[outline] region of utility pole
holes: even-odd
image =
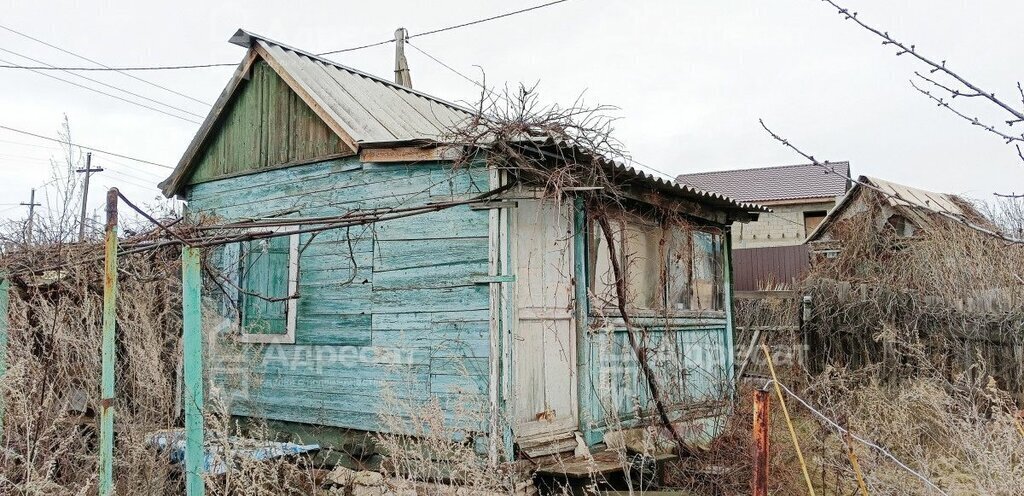
[[[395,83],[410,89],[412,88],[411,74],[404,50],[406,40],[408,37],[408,31],[404,28],[398,28],[395,32],[395,41],[396,45],[395,58]]]
[[[36,206],[41,206],[41,204],[35,202],[35,187],[31,191],[29,204],[22,202],[21,205],[29,207],[29,212],[26,229],[25,239],[26,244],[31,244],[32,240],[32,236],[34,219],[34,210]]]
[[[85,232],[87,209],[87,204],[89,191],[90,177],[92,172],[103,172],[103,168],[91,168],[91,151],[86,156],[86,167],[83,169],[76,169],[76,172],[85,174],[83,186],[83,191],[81,205],[79,232],[79,243],[85,240]]]

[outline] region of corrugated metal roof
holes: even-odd
[[[970,214],[961,207],[961,203],[956,202],[953,195],[932,192],[895,183],[869,176],[861,176],[860,181],[874,186],[884,192],[890,205],[895,206],[904,206],[924,209],[934,212],[944,212],[959,216],[966,216]]]
[[[850,172],[849,162],[834,162],[829,164],[834,172],[830,172],[815,164],[807,164],[681,174],[676,181],[700,188],[717,191],[741,201],[755,202],[776,201],[815,198],[830,198],[843,195],[848,189],[848,179]]]
[[[249,33],[243,32],[235,38],[249,41],[265,50],[324,110],[345,129],[354,142],[361,144],[380,142],[413,141],[436,141],[443,137],[444,133],[472,117],[472,113],[452,103],[396,84],[386,80]]]
[[[310,104],[322,110],[322,116],[347,136],[341,136],[357,150],[365,146],[384,146],[412,142],[445,142],[446,134],[474,117],[473,111],[436,97],[414,90],[240,29],[232,38],[231,42],[261,53],[274,70]],[[638,180],[654,190],[700,200],[710,206],[732,211],[765,212],[770,210],[752,203],[736,201],[725,195],[702,188],[677,183],[602,157],[603,162],[613,167],[623,180]],[[243,78],[246,65],[244,60],[229,85],[216,104],[174,172],[161,186],[168,196],[178,193],[188,175],[194,155],[213,128],[218,116]],[[534,143],[562,147],[565,143],[543,138],[526,138]],[[574,153],[585,153],[577,149]]]
[[[636,180],[642,181],[646,186],[659,191],[689,198],[697,199],[709,205],[732,210],[738,210],[752,212],[771,212],[769,208],[750,202],[739,201],[721,193],[698,188],[647,172],[639,168],[606,158],[601,156],[599,162],[615,171],[615,180],[625,182]],[[594,157],[589,152],[580,148],[568,146],[563,140],[546,137],[534,137],[523,140],[535,145],[561,148],[578,156]]]

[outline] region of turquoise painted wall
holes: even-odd
[[[466,419],[455,413],[454,402],[475,412],[487,405],[488,323],[488,285],[474,283],[474,277],[486,275],[488,256],[488,211],[461,207],[366,226],[301,236],[300,275],[295,344],[220,346],[209,359],[215,380],[232,400],[232,414],[366,430],[388,430],[378,422],[382,410],[404,418],[435,396],[447,407],[450,420]],[[487,189],[486,171],[479,169],[452,170],[441,163],[399,164],[361,163],[356,156],[198,184],[187,191],[189,215],[212,215],[228,221],[262,216],[307,217],[343,214],[355,208],[411,206],[477,194]],[[220,252],[230,260],[230,250]]]
[[[700,409],[728,399],[731,390],[728,372],[732,362],[732,352],[726,340],[727,328],[725,318],[675,318],[669,320],[658,318],[635,318],[634,323],[642,347],[648,350],[648,356],[672,419],[695,419],[724,412],[721,407]],[[606,430],[633,427],[656,414],[654,401],[629,342],[625,327],[613,323],[590,333],[583,347],[592,382],[588,399],[580,404],[589,406],[591,423],[584,427],[589,442],[598,442]],[[702,433],[698,439],[714,433]]]

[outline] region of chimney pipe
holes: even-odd
[[[408,31],[404,28],[398,28],[395,32],[395,41],[396,45],[395,58],[395,83],[411,89],[412,85],[410,70],[405,54],[405,42],[408,36]]]

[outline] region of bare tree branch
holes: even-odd
[[[1011,115],[1013,123],[1024,121],[1024,110],[1015,108],[997,97],[994,92],[985,91],[957,73],[947,67],[945,59],[938,63],[926,57],[916,50],[916,45],[908,45],[895,39],[888,33],[875,28],[861,21],[858,17],[857,12],[853,12],[832,0],[821,0],[837,9],[839,14],[852,21],[883,39],[882,45],[893,45],[899,49],[896,55],[908,54],[931,67],[930,73],[942,73],[952,78],[970,90],[974,94],[966,94],[960,91],[961,96],[979,96],[990,101]]]
[[[993,126],[982,122],[978,117],[970,117],[956,109],[943,99],[920,87],[911,80],[910,83],[913,88],[930,99],[936,102],[938,106],[945,108],[954,114],[970,123],[998,136],[1008,144],[1017,141],[1024,142],[1024,135],[1020,136],[1010,135],[997,129]],[[1018,145],[1018,155],[1020,152]]]
[[[764,123],[763,119],[759,119],[760,124],[772,138],[794,151],[815,165],[823,168],[828,172],[842,177],[861,186],[877,192],[889,198],[907,202],[908,200],[876,187],[871,184],[860,181],[837,171],[829,161],[820,162],[812,155],[806,153],[784,138],[774,132]],[[936,213],[974,230],[1010,243],[1024,244],[1024,240],[1010,237],[982,226],[975,224],[959,215],[943,210],[936,209]]]

